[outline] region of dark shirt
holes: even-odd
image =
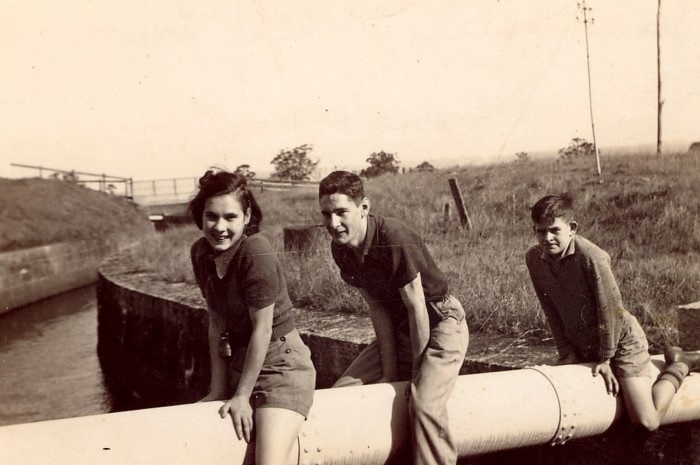
[[[280,337],[294,328],[292,305],[281,266],[276,253],[266,238],[261,233],[244,237],[225,251],[217,254],[205,238],[201,238],[191,246],[191,259],[196,280],[210,310],[224,317],[226,322],[226,328],[230,333],[231,343],[238,346],[246,346],[252,332],[252,323],[249,312],[274,304],[273,319],[273,339]]]
[[[575,235],[561,258],[551,257],[542,251],[539,246],[532,247],[526,254],[526,263],[538,298],[545,314],[560,355],[565,356],[575,352],[589,360],[603,361],[614,357],[620,338],[624,311],[621,295],[611,269],[610,257],[607,253],[583,237]]]
[[[385,308],[394,322],[400,330],[407,333],[408,329],[408,312],[398,290],[410,283],[420,274],[424,295],[427,302],[436,302],[444,298],[448,293],[448,284],[443,274],[437,266],[420,236],[398,219],[369,215],[367,231],[361,256],[359,260],[352,249],[332,243],[331,248],[333,257],[340,270],[340,275],[345,282],[354,287],[366,290],[374,300]]]

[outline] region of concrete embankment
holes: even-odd
[[[182,283],[166,283],[145,270],[136,270],[117,253],[100,266],[97,291],[98,305],[98,352],[105,375],[111,387],[141,401],[145,408],[187,402],[203,397],[207,393],[210,374],[207,339],[207,320],[205,303],[195,285]],[[297,310],[295,315],[302,337],[310,348],[317,371],[317,388],[330,387],[348,365],[375,336],[369,318],[353,315]],[[470,341],[469,354],[463,365],[462,374],[504,370],[548,362],[555,354],[552,346],[534,347],[530,341],[480,335]]]
[[[76,182],[67,182],[54,179],[0,179],[0,211],[4,220],[0,223],[0,313],[82,286],[95,282],[97,278],[97,268],[105,257],[155,231],[145,211],[126,198],[89,189]]]
[[[89,239],[59,243],[0,253],[0,313],[79,287],[95,282],[97,278],[97,268],[105,257],[133,243],[137,238],[129,232],[110,235],[101,240]]]

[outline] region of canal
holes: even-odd
[[[95,286],[91,285],[68,292],[16,310],[0,316],[0,426],[105,413],[124,409],[111,394],[104,380],[97,355],[97,309]],[[563,447],[534,447],[462,459],[458,465],[557,465],[565,463],[572,465],[656,464],[673,465],[700,465],[700,422],[666,426],[654,435],[641,435],[630,430],[623,422],[605,435],[574,441]],[[401,465],[409,463],[402,460]]]
[[[7,313],[0,316],[0,425],[6,425],[106,413],[112,411],[112,399],[105,385],[97,355],[97,308],[94,284],[52,297]]]

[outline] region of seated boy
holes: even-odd
[[[343,171],[335,171],[321,181],[319,189],[319,202],[325,226],[332,238],[331,251],[343,280],[357,289],[367,303],[377,339],[360,354],[333,387],[408,380],[409,416],[411,424],[413,454],[416,465],[433,464],[456,464],[457,454],[449,433],[446,403],[453,389],[467,350],[469,336],[464,311],[459,301],[449,293],[447,282],[418,234],[397,219],[370,215],[370,201],[365,197],[363,183],[357,175]]]
[[[526,262],[535,291],[544,312],[559,354],[558,364],[594,362],[593,376],[602,375],[608,394],[617,395],[621,390],[631,423],[652,432],[658,428],[661,414],[665,411],[686,375],[700,368],[700,353],[684,353],[678,346],[665,349],[666,367],[654,384],[651,378],[651,360],[645,333],[633,315],[625,310],[611,267],[609,255],[590,241],[576,234],[578,226],[574,219],[571,196],[564,194],[543,196],[531,209],[531,216],[539,245],[533,247],[526,253]]]

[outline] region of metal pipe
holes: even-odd
[[[229,419],[220,420],[216,412],[220,403],[201,403],[0,427],[0,463],[5,464],[138,464],[166,463],[170,465],[187,464],[253,464],[254,448],[236,439]],[[591,365],[569,365],[558,367],[541,366],[509,371],[460,376],[448,405],[451,428],[461,457],[495,451],[550,443],[555,444],[603,433],[623,414],[623,400],[607,395],[602,379],[591,377]],[[299,437],[298,446],[290,455],[288,463],[296,465],[364,465],[383,464],[396,453],[409,448],[407,409],[403,382],[355,387],[318,390],[312,410]],[[700,419],[700,376],[692,373],[684,382],[660,423],[667,424]],[[663,363],[659,356],[654,356],[655,376]]]

